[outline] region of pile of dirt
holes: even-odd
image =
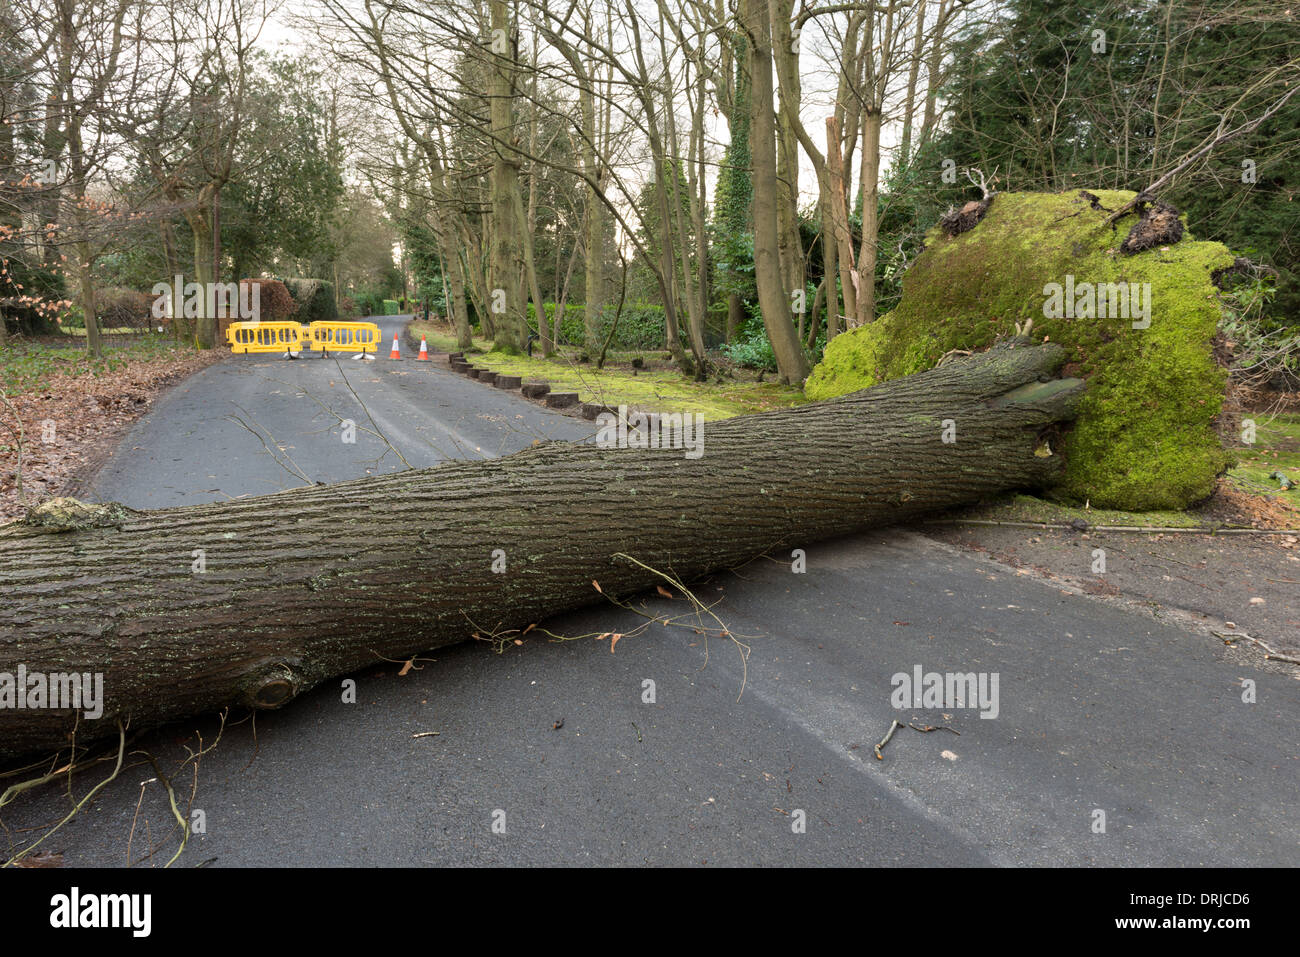
[[[1225,480],[1220,480],[1214,495],[1195,509],[1194,514],[1203,518],[1207,524],[1218,524],[1249,527],[1259,529],[1300,529],[1300,505],[1292,504],[1276,496],[1251,494],[1235,487]]]

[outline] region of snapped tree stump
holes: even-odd
[[[598,448],[593,444],[548,443],[500,459],[466,462],[213,504],[140,512],[117,505],[82,505],[66,498],[38,507],[24,521],[0,527],[0,674],[103,673],[103,716],[77,725],[78,743],[116,732],[116,718],[138,729],[229,705],[274,708],[327,678],[467,639],[475,626],[515,628],[603,599],[591,583],[597,579],[606,594],[627,595],[655,584],[651,572],[613,556],[622,553],[689,579],[770,551],[906,519],[1015,488],[1042,487],[1061,465],[1046,447],[1058,424],[1071,420],[1083,382],[1050,378],[1066,358],[1059,347],[1015,341],[979,355],[830,401],[706,424],[701,457],[688,459],[681,449]],[[73,711],[0,709],[0,758],[68,745]],[[506,571],[493,573],[494,551],[504,552]]]

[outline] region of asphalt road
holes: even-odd
[[[633,634],[641,618],[611,605],[557,618],[546,625],[558,634],[625,633],[612,654],[608,640],[530,641],[499,656],[483,643],[441,649],[403,675],[386,663],[356,675],[357,703],[343,704],[340,682],[320,687],[285,708],[226,728],[220,746],[201,759],[193,805],[205,818],[181,865],[703,864],[716,865],[1296,865],[1300,860],[1298,695],[1294,674],[1198,634],[1076,594],[897,528],[807,546],[805,574],[777,555],[697,586],[700,594],[721,600],[714,610],[752,649],[745,668],[736,645],[673,626]],[[93,485],[95,496],[142,508],[205,501],[302,485],[285,461],[316,482],[402,467],[390,444],[416,467],[457,455],[498,455],[543,438],[582,439],[590,425],[454,375],[436,363],[238,357],[183,381],[134,427]],[[121,866],[161,844],[170,824],[164,794],[150,765],[135,765],[52,842],[70,864]],[[891,675],[921,670],[998,675],[997,717],[984,719],[970,707],[894,708]],[[12,839],[65,813],[68,797],[52,789],[4,814]],[[198,728],[209,742],[217,725],[210,718],[164,729],[142,742],[169,766]],[[898,730],[877,761],[872,749],[895,721],[956,730]],[[340,417],[385,435],[386,442],[359,429],[355,446],[340,443]],[[648,608],[682,615],[683,603],[652,596]],[[184,800],[194,782],[189,769],[176,783]],[[1255,703],[1243,702],[1243,678],[1255,682]]]

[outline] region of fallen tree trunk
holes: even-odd
[[[275,708],[315,684],[373,663],[468,639],[477,626],[520,628],[554,614],[602,600],[592,581],[608,594],[627,595],[656,583],[650,571],[613,556],[622,553],[686,579],[772,551],[901,520],[1013,488],[1042,487],[1059,468],[1058,457],[1045,453],[1043,437],[1072,416],[1083,382],[1049,378],[1065,360],[1060,347],[1018,342],[839,399],[708,424],[701,457],[689,458],[680,449],[603,449],[591,444],[549,443],[497,460],[465,462],[221,503],[144,512],[56,499],[0,531],[0,758],[68,745],[76,711],[13,707],[16,675],[103,673],[103,716],[76,724],[77,743],[115,732],[118,718],[139,729],[232,704]]]

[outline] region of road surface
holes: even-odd
[[[698,586],[751,651],[745,667],[736,645],[673,626],[630,635],[643,619],[610,605],[560,617],[546,626],[557,634],[629,633],[611,653],[609,640],[529,641],[500,655],[481,642],[437,650],[404,674],[387,662],[356,675],[357,703],[344,703],[341,680],[313,690],[282,710],[226,727],[220,746],[201,759],[193,803],[203,820],[179,864],[312,866],[493,864],[694,865],[1297,865],[1300,834],[1297,682],[1290,671],[1176,626],[1075,594],[904,530],[886,530],[805,546],[806,573],[779,554]],[[504,454],[542,438],[582,440],[591,424],[454,375],[439,363],[392,362],[374,361],[234,357],[185,380],[138,422],[94,482],[92,496],[141,508],[194,503],[401,468],[431,466],[450,456]],[[171,822],[152,766],[137,763],[51,842],[68,864],[122,866],[160,843]],[[894,675],[923,671],[998,676],[996,718],[969,707],[893,707]],[[197,728],[210,742],[217,724],[209,718],[163,729],[141,742],[168,767],[177,764]],[[4,814],[11,833],[61,817],[67,796],[50,790]],[[876,760],[873,748],[895,720],[934,732],[900,728]],[[654,596],[647,607],[681,615],[684,605]],[[358,424],[356,444],[340,442],[341,419]],[[189,769],[175,781],[183,801],[195,783]],[[1243,701],[1243,678],[1254,682],[1254,703]],[[386,319],[386,342],[401,323]]]

